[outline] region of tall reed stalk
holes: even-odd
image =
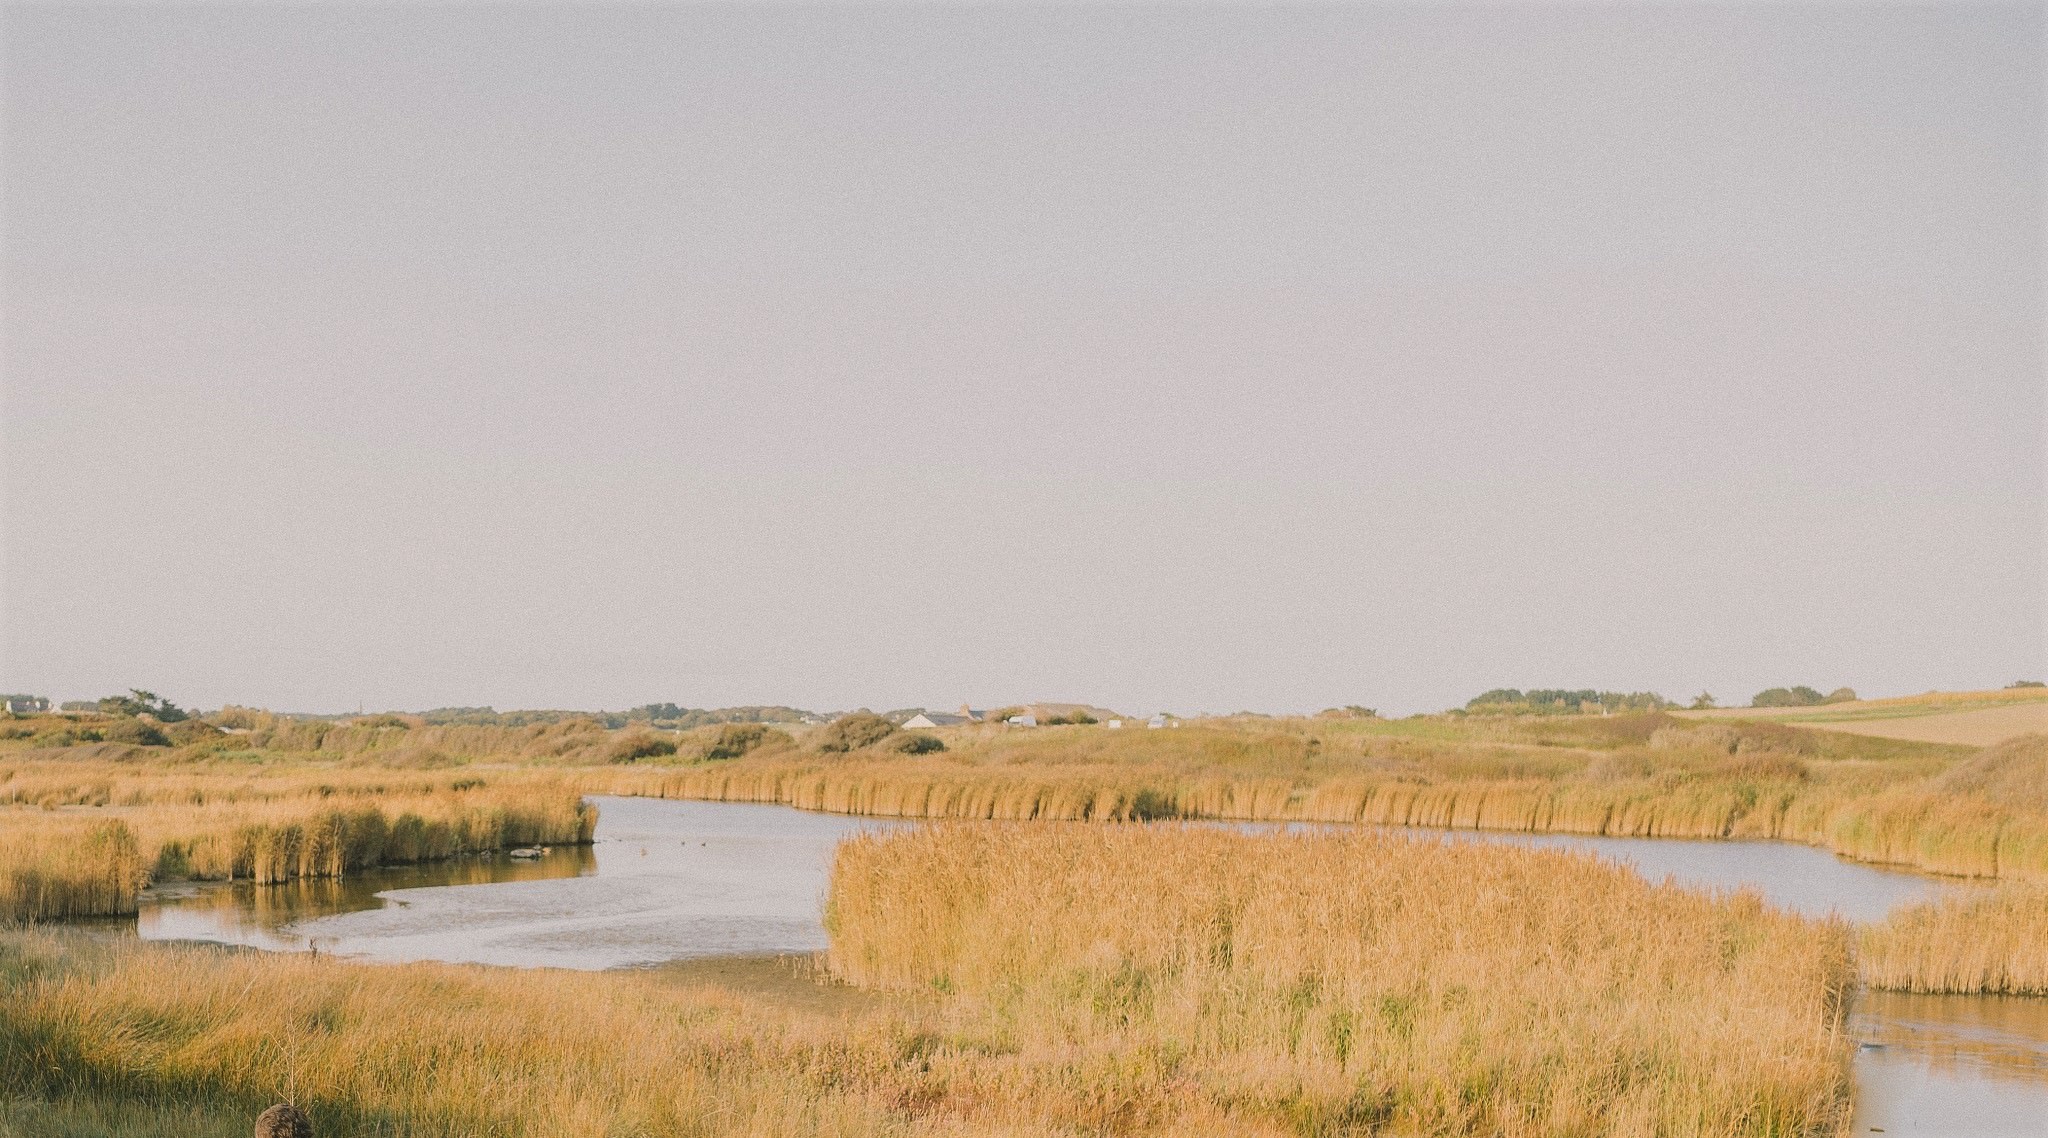
[[[2048,886],[2006,885],[1993,889],[1956,895],[1900,909],[1862,934],[1859,954],[1865,980],[1873,988],[1906,992],[1952,994],[1998,994],[2048,996]]]
[[[999,1025],[1008,1046],[1131,1070],[1134,1084],[1211,1098],[1309,1133],[1384,1132],[1414,1135],[1834,1135],[1847,1121],[1849,1078],[1843,1007],[1854,978],[1847,927],[1778,913],[1749,895],[1711,897],[1645,883],[1628,869],[1581,855],[1338,832],[1247,835],[1201,827],[950,827],[858,837],[841,846],[830,892],[831,969],[850,983],[946,993]],[[1133,1128],[1162,1122],[1156,1103],[1139,1098],[1124,1105]]]

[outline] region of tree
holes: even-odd
[[[98,701],[98,709],[105,714],[134,717],[147,714],[165,723],[179,722],[188,718],[188,713],[152,692],[139,689],[131,689],[127,696],[109,696]]]
[[[1821,702],[1828,704],[1857,701],[1859,697],[1855,691],[1851,688],[1844,686],[1829,693]]]
[[[1814,706],[1827,702],[1827,698],[1813,688],[1803,685],[1790,688],[1771,688],[1759,693],[1752,700],[1751,707],[1764,708]]]
[[[1690,705],[1691,710],[1705,710],[1717,707],[1717,700],[1711,693],[1703,692],[1696,696]]]

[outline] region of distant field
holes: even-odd
[[[1708,711],[1681,711],[1673,713],[1686,718],[1706,718],[1767,720],[1853,734],[1923,742],[1985,746],[2022,734],[2048,733],[2048,689],[2006,690],[1978,692],[1944,693],[1796,708],[1727,708]]]

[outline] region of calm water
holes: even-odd
[[[557,849],[532,862],[498,856],[369,874],[345,881],[164,891],[147,901],[137,924],[143,938],[211,940],[279,950],[317,950],[377,960],[435,960],[591,969],[646,965],[690,957],[817,951],[827,943],[820,919],[832,851],[845,835],[905,824],[803,812],[786,807],[603,797],[595,845]],[[2048,1137],[2048,1000],[1906,996],[1871,992],[1860,1000],[1856,1017],[1858,1096],[1856,1133],[1969,1138]],[[1593,838],[1456,831],[1451,840],[1588,850],[1630,865],[1654,881],[1670,878],[1691,887],[1757,889],[1772,902],[1801,912],[1877,920],[1894,906],[1964,886],[1847,863],[1821,851],[1785,844]]]
[[[557,848],[530,862],[500,856],[464,860],[453,870],[430,867],[377,871],[338,883],[206,889],[169,894],[144,905],[137,926],[144,939],[197,939],[280,949],[308,949],[384,961],[438,960],[515,966],[596,969],[648,965],[691,957],[819,951],[827,945],[820,919],[830,860],[839,841],[850,834],[899,824],[771,806],[604,797],[594,845]]]

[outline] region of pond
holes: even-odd
[[[278,950],[314,950],[383,961],[431,960],[588,969],[641,966],[697,957],[815,952],[826,946],[822,909],[832,852],[846,835],[912,823],[805,812],[778,806],[604,797],[594,845],[557,848],[532,861],[493,856],[369,873],[345,881],[165,889],[147,894],[137,927],[143,938],[208,940]],[[2048,999],[1867,994],[1860,998],[1853,1026],[1858,1041],[1856,1134],[2037,1138],[2048,1133]],[[1898,904],[1969,886],[1848,863],[1816,849],[1779,843],[1597,838],[1476,832],[1397,831],[1454,840],[1589,850],[1632,866],[1648,877],[1700,888],[1756,888],[1771,902],[1802,912],[1873,921]]]
[[[436,866],[384,869],[335,882],[200,887],[146,896],[137,927],[143,939],[194,939],[286,950],[309,950],[383,961],[435,960],[526,967],[597,969],[650,965],[693,957],[818,952],[827,946],[820,919],[827,875],[837,843],[849,834],[905,824],[807,812],[779,806],[603,797],[593,845],[552,848],[532,861],[491,854]]]

